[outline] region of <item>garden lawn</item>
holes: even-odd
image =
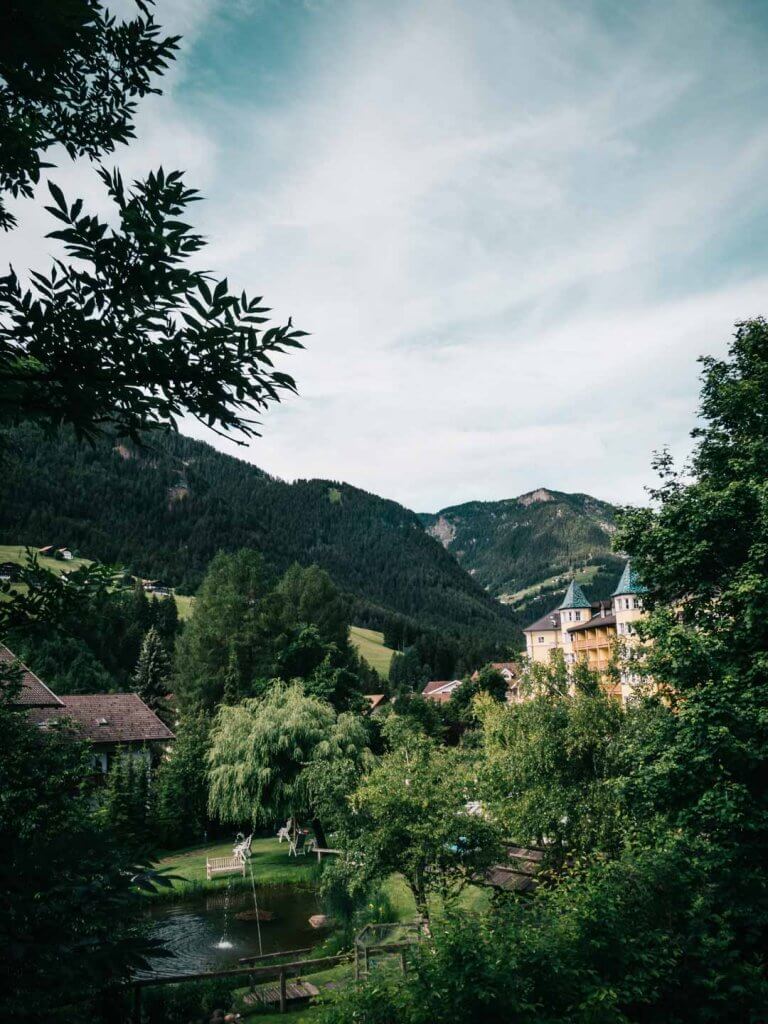
[[[233,845],[231,841],[192,847],[167,853],[154,866],[165,874],[180,876],[168,890],[160,889],[159,896],[180,896],[199,891],[226,888],[230,877],[234,887],[250,886],[250,872],[246,869],[246,875],[217,876],[209,881],[206,877],[206,858],[231,855]],[[251,861],[254,878],[257,884],[308,884],[317,877],[317,860],[312,854],[295,857],[288,857],[288,842],[280,844],[276,838],[253,839]]]
[[[392,908],[394,920],[402,922],[413,921],[417,914],[415,903],[411,892],[402,876],[398,874],[392,874],[383,885],[384,892]],[[491,891],[488,887],[473,885],[469,885],[461,893],[458,898],[458,907],[465,912],[476,912],[485,908],[490,898]],[[442,909],[441,899],[433,896],[429,902],[431,916],[439,917]]]

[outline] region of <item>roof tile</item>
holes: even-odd
[[[0,643],[0,665],[11,665],[15,662],[20,667],[22,675],[22,688],[15,703],[28,707],[41,707],[56,708],[64,706],[62,701],[25,665],[5,646]]]
[[[139,743],[174,739],[174,734],[134,692],[111,694],[75,695],[61,697],[63,707],[38,709],[31,716],[39,725],[44,726],[56,722],[70,722],[79,737],[97,744]]]

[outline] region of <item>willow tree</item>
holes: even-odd
[[[367,732],[363,719],[350,713],[337,714],[328,703],[306,694],[300,684],[285,686],[276,681],[263,697],[247,699],[236,705],[220,706],[213,725],[209,755],[209,810],[222,820],[235,823],[267,824],[286,818],[311,820],[319,845],[327,845],[321,816],[327,805],[328,785],[325,794],[319,792],[315,782],[320,774],[332,789],[333,777],[346,778],[350,765],[361,766],[367,756]]]

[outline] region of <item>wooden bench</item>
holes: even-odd
[[[240,873],[244,878],[245,874],[245,861],[243,857],[230,855],[226,857],[206,858],[206,867],[207,879],[209,880],[215,876],[234,873]]]
[[[322,855],[340,855],[341,851],[336,849],[324,848],[315,846],[308,852],[313,852],[317,854],[318,863],[322,860]]]

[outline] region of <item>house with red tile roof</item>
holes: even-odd
[[[518,703],[522,698],[519,688],[519,684],[522,673],[522,669],[520,663],[509,661],[504,662],[491,662],[489,667],[500,673],[505,680],[507,685],[507,690],[506,699],[507,703]],[[471,677],[472,681],[476,681],[480,674],[480,670],[476,670]]]
[[[440,703],[444,703],[448,701],[455,690],[462,685],[462,680],[458,679],[447,681],[432,681],[428,682],[422,691],[422,696],[426,698]]]
[[[22,686],[16,702],[27,709],[29,718],[43,730],[59,729],[68,733],[77,739],[89,741],[93,748],[95,761],[103,773],[107,771],[110,761],[118,752],[145,758],[164,749],[175,738],[173,733],[144,702],[136,693],[115,693],[57,696],[25,665],[17,660],[7,647],[0,645],[0,665],[18,664],[22,675]]]
[[[365,694],[364,696],[369,705],[368,713],[374,714],[388,702],[388,698],[386,694]]]

